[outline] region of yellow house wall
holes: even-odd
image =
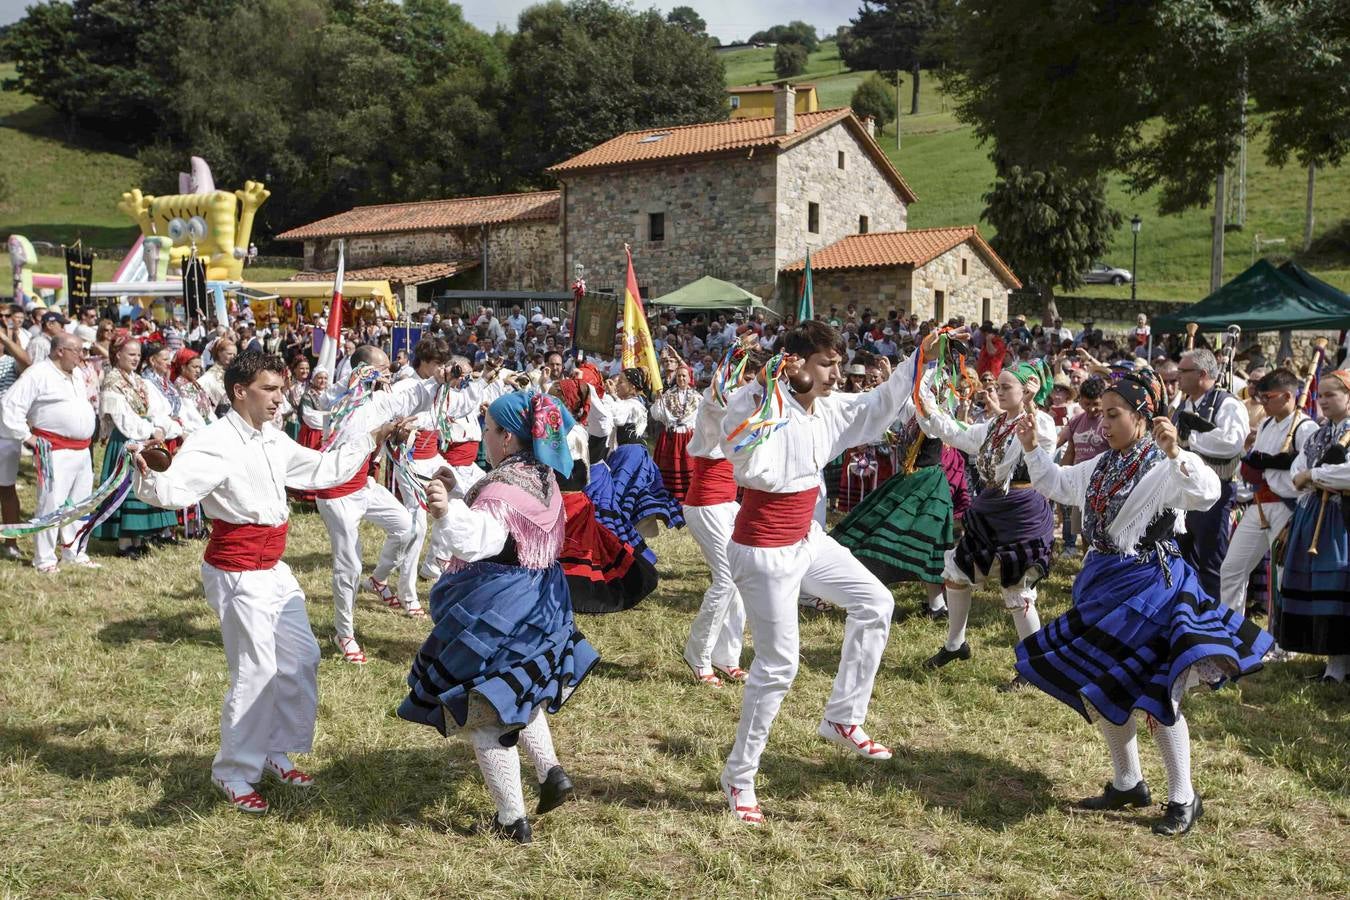
[[[770,92],[759,92],[739,94],[732,92],[731,96],[740,96],[740,107],[730,111],[730,119],[769,117],[774,115],[774,94]],[[816,91],[813,87],[810,91],[798,91],[795,96],[795,112],[802,113],[818,111],[818,100]]]

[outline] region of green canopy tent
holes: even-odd
[[[743,310],[749,313],[760,311],[777,316],[776,312],[766,305],[758,296],[731,283],[709,276],[704,276],[680,288],[648,302],[649,306],[667,307],[685,310],[698,310],[709,311],[733,308]]]
[[[1201,332],[1223,331],[1231,325],[1238,325],[1245,333],[1289,330],[1330,330],[1350,327],[1350,296],[1315,278],[1290,262],[1280,269],[1265,260],[1260,260],[1203,300],[1183,310],[1155,318],[1152,330],[1159,333],[1180,333],[1188,323],[1197,323]]]

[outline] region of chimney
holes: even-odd
[[[789,84],[782,84],[775,87],[774,98],[774,132],[776,136],[794,133],[796,129],[795,122],[795,89]]]
[[[875,121],[874,117],[869,115],[864,117],[862,121],[865,130],[869,137],[875,138]]]

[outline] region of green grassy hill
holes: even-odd
[[[897,150],[894,124],[878,137],[888,155],[920,197],[910,210],[910,228],[979,223],[983,195],[992,184],[993,170],[985,148],[978,146],[970,127],[957,121],[934,73],[925,73],[921,88],[919,115],[909,116],[910,84],[906,76],[902,88],[901,146]],[[1208,294],[1210,254],[1210,209],[1192,210],[1178,216],[1160,217],[1154,195],[1130,196],[1119,178],[1112,178],[1109,198],[1126,220],[1136,212],[1144,220],[1139,238],[1138,297],[1157,300],[1197,300]],[[1264,162],[1265,137],[1259,135],[1249,145],[1246,227],[1228,234],[1225,250],[1225,276],[1231,278],[1253,262],[1253,238],[1283,238],[1286,244],[1266,248],[1271,258],[1288,258],[1301,245],[1307,171],[1294,165],[1277,170]],[[1315,274],[1342,289],[1350,291],[1350,248],[1346,239],[1350,210],[1350,166],[1318,171],[1314,244],[1339,245],[1299,260]],[[791,80],[815,82],[822,108],[848,105],[854,89],[868,73],[845,71],[832,40],[810,55],[806,72]],[[732,51],[723,56],[728,85],[775,81],[772,48]],[[1106,261],[1130,268],[1132,235],[1127,224],[1120,231]],[[1089,285],[1078,294],[1129,297],[1129,286]],[[980,222],[987,238],[994,230]]]

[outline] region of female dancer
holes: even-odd
[[[1326,681],[1345,683],[1350,665],[1350,532],[1350,464],[1347,460],[1347,447],[1350,443],[1350,368],[1323,374],[1318,387],[1318,401],[1326,422],[1308,440],[1291,468],[1295,487],[1306,492],[1301,496],[1291,524],[1280,591],[1271,621],[1274,634],[1282,650],[1327,655],[1329,660],[1320,678]]]
[[[651,396],[647,372],[639,367],[624,370],[616,380],[613,394],[601,397],[597,391],[591,393],[591,423],[599,422],[599,429],[608,435],[613,444],[603,464],[606,472],[593,471],[587,490],[598,511],[614,510],[623,516],[646,538],[656,537],[659,521],[671,529],[684,526],[680,503],[666,490],[659,470],[648,453],[644,442],[647,425],[647,399]],[[603,468],[600,464],[593,463],[593,469]],[[588,425],[592,435],[596,431]]]
[[[574,377],[554,382],[550,392],[559,398],[576,422],[566,435],[573,462],[571,475],[558,478],[566,516],[565,540],[559,559],[568,582],[574,611],[581,613],[609,613],[631,608],[653,591],[658,581],[654,562],[642,553],[646,548],[634,530],[630,536],[637,544],[626,543],[598,521],[595,509],[584,489],[589,481],[588,449],[589,439],[584,422],[589,412],[588,386]]]
[[[688,452],[701,399],[699,393],[691,387],[691,372],[684,360],[679,360],[674,374],[673,385],[665,390],[651,406],[651,417],[664,427],[655,444],[653,457],[662,476],[664,486],[678,502],[683,503],[693,475],[693,465]]]
[[[1189,728],[1177,705],[1186,690],[1203,682],[1213,687],[1257,669],[1273,642],[1270,635],[1205,593],[1194,570],[1182,559],[1173,536],[1185,526],[1184,511],[1209,508],[1220,496],[1219,479],[1197,454],[1179,448],[1176,429],[1165,413],[1163,384],[1150,369],[1122,376],[1102,396],[1104,427],[1110,449],[1097,458],[1068,468],[1056,465],[1029,422],[1018,423],[1018,436],[1035,489],[1057,502],[1083,507],[1083,534],[1089,550],[1073,588],[1073,608],[1018,645],[1016,666],[1021,676],[1098,725],[1107,741],[1115,774],[1101,795],[1081,802],[1087,809],[1114,810],[1151,803],[1139,762],[1134,714],[1137,709],[1150,718],[1168,779],[1168,800],[1153,832],[1164,835],[1185,834],[1204,811],[1190,781]]]
[[[100,483],[109,477],[128,442],[162,442],[182,436],[181,426],[170,416],[170,407],[160,392],[149,386],[137,372],[141,359],[141,344],[124,331],[116,336],[111,346],[111,365],[104,377],[100,390],[101,432],[106,445]],[[130,493],[123,503],[93,531],[95,539],[118,541],[118,557],[139,557],[147,553],[146,538],[156,537],[177,524],[175,512],[147,505]]]
[[[573,465],[566,439],[573,420],[550,396],[529,391],[506,394],[489,405],[484,441],[493,470],[472,487],[465,501],[449,499],[448,485],[438,477],[428,487],[428,512],[446,523],[453,559],[430,594],[433,628],[414,661],[408,680],[410,692],[398,709],[399,717],[437,728],[444,736],[456,729],[467,733],[497,812],[485,830],[528,844],[533,836],[525,811],[517,743],[523,745],[535,768],[540,788],[539,815],[567,801],[574,789],[556,755],[544,711],[555,714],[598,661],[598,654],[575,627],[567,585],[557,558],[564,539],[564,506],[554,474],[570,475]]]
[[[923,432],[973,456],[983,486],[963,520],[964,532],[954,548],[945,552],[943,573],[949,617],[947,643],[924,664],[934,669],[972,656],[965,636],[974,588],[986,580],[996,560],[999,564],[1003,600],[1013,619],[1019,639],[1024,640],[1041,627],[1036,607],[1036,584],[1050,569],[1054,522],[1051,508],[1043,496],[1031,489],[1015,431],[1018,420],[1033,420],[1040,445],[1052,451],[1056,435],[1053,419],[1036,406],[1048,396],[1052,382],[1044,365],[1024,362],[1003,370],[997,378],[995,394],[1000,412],[984,423],[967,426],[953,419],[934,399],[931,375],[922,381],[921,396],[926,414],[918,417]],[[1020,687],[1023,681],[1016,677],[1005,689]]]
[[[204,423],[208,424],[216,419],[214,406],[206,392],[198,383],[198,378],[203,374],[203,367],[199,354],[189,348],[181,348],[173,357],[171,372],[172,381],[185,403],[191,404]]]

